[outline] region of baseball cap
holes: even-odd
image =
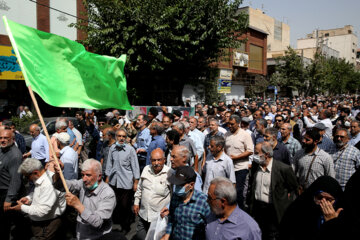
[[[173,174],[168,177],[168,181],[172,184],[177,185],[183,185],[187,183],[194,182],[196,179],[196,174],[192,167],[188,166],[181,166],[176,169],[175,174]]]
[[[316,123],[314,126],[314,128],[321,130],[325,130],[326,128],[326,126],[322,123]]]

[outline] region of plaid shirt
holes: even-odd
[[[193,194],[190,200],[186,203],[184,203],[182,198],[179,197],[174,194],[171,199],[170,206],[170,211],[168,223],[166,230],[166,233],[171,235],[171,239],[176,240],[176,239],[183,240],[199,239],[204,239],[205,229],[206,224],[205,219],[209,216],[210,212],[210,208],[207,202],[207,196],[201,192],[194,190]]]
[[[17,145],[17,146],[22,153],[24,154],[26,151],[26,145],[24,137],[20,134],[15,132],[15,141]]]
[[[297,141],[294,137],[290,136],[290,137],[286,143],[281,140],[281,141],[286,147],[290,153],[291,157],[293,158],[295,156],[296,152],[302,149],[301,145],[298,140]]]
[[[299,184],[307,188],[320,176],[330,176],[335,178],[334,166],[332,157],[327,153],[323,150],[318,147],[312,154],[307,154],[303,149],[297,152],[294,158],[295,172],[299,182]],[[314,160],[314,161],[309,174],[307,181],[305,181],[307,173],[309,170],[311,162],[314,157]]]
[[[322,138],[322,141],[318,143],[318,147],[321,149],[322,149],[326,152],[330,154],[334,154],[337,151],[336,146],[331,139],[330,139],[324,135]]]
[[[338,149],[333,155],[332,153],[332,157],[334,161],[335,173],[335,177],[338,182],[343,189],[344,190],[346,184],[349,179],[355,172],[360,166],[360,151],[355,147],[349,144],[342,150]]]

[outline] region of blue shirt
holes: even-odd
[[[77,152],[74,151],[74,149],[68,146],[65,146],[64,148],[60,150],[60,159],[64,165],[63,173],[66,180],[77,179],[78,179],[78,156]]]
[[[152,138],[150,134],[150,130],[148,128],[144,128],[142,131],[138,132],[136,138],[136,142],[134,145],[134,146],[136,150],[140,149],[144,149],[147,152]],[[143,155],[145,158],[147,154],[145,153],[144,153],[140,155]]]
[[[70,145],[72,143],[75,138],[75,142],[73,146],[71,147],[74,148],[77,142],[76,139],[76,137],[72,130],[68,127],[67,130],[67,132],[70,136]]]
[[[349,144],[355,146],[360,140],[360,133],[359,133],[356,135],[351,137],[351,138],[348,143]]]
[[[321,142],[320,142],[316,145],[321,149],[328,153],[328,154],[332,154],[336,152],[337,151],[336,146],[332,140],[326,136],[324,135],[322,138]]]
[[[159,148],[163,150],[165,153],[166,148],[166,144],[164,138],[162,136],[158,135],[157,135],[153,137],[152,136],[152,140],[149,146],[148,147],[147,154],[146,165],[150,165],[151,163],[151,152],[157,148]]]
[[[109,178],[109,184],[117,188],[124,189],[132,189],[133,185],[133,179],[140,179],[140,171],[137,157],[134,148],[127,144],[123,148],[116,146],[114,143],[110,148],[108,155],[108,159],[106,165],[106,169],[105,173]]]
[[[170,211],[166,233],[171,235],[171,239],[176,240],[181,240],[204,239],[204,233],[205,229],[206,219],[210,214],[210,208],[207,202],[207,196],[201,192],[194,190],[193,194],[188,202],[184,203],[182,198],[179,197],[174,194],[171,199],[170,206]]]
[[[46,159],[45,162],[48,162],[49,160],[49,145],[45,136],[44,135],[40,133],[37,137],[33,138],[33,140],[31,146],[31,157],[39,160]]]
[[[261,240],[261,231],[258,225],[253,218],[251,218],[248,214],[243,211],[237,206],[233,211],[229,217],[223,221],[222,221],[212,214],[208,217],[207,221],[206,232],[206,240],[224,240],[222,239],[231,240],[237,240],[241,239],[252,240]]]

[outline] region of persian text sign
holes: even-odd
[[[218,93],[231,93],[231,80],[227,79],[218,79]]]
[[[19,65],[17,62],[17,58],[16,57],[12,47],[10,46],[1,46],[0,44],[0,79],[5,80],[24,80],[24,78]]]

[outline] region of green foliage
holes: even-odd
[[[82,43],[94,52],[105,55],[118,56],[122,54],[127,54],[126,71],[130,78],[135,79],[135,76],[161,73],[166,75],[170,80],[176,78],[189,82],[196,82],[205,75],[209,68],[209,64],[217,61],[223,52],[218,50],[225,48],[239,48],[240,42],[237,38],[243,33],[247,26],[247,15],[238,12],[242,0],[140,0],[84,0],[88,15],[89,25],[83,25],[83,21],[73,25],[83,30],[89,35]]]
[[[27,132],[29,130],[28,128],[30,125],[32,123],[37,120],[38,120],[38,118],[37,114],[33,114],[33,116],[31,118],[27,116],[25,116],[21,118],[16,116],[12,116],[11,119],[11,120],[14,124],[16,128],[19,132]]]
[[[301,57],[302,56],[297,55],[295,51],[289,47],[288,51],[286,51],[286,55],[277,59],[276,71],[271,78],[271,84],[279,86],[288,90],[287,95],[291,95],[291,89],[298,90],[300,94],[302,94],[306,96],[319,93],[326,93],[330,95],[333,95],[345,93],[354,93],[358,88],[360,81],[360,73],[355,71],[354,65],[349,63],[345,59],[327,58],[320,54],[315,54],[314,58],[309,64],[305,66]]]

